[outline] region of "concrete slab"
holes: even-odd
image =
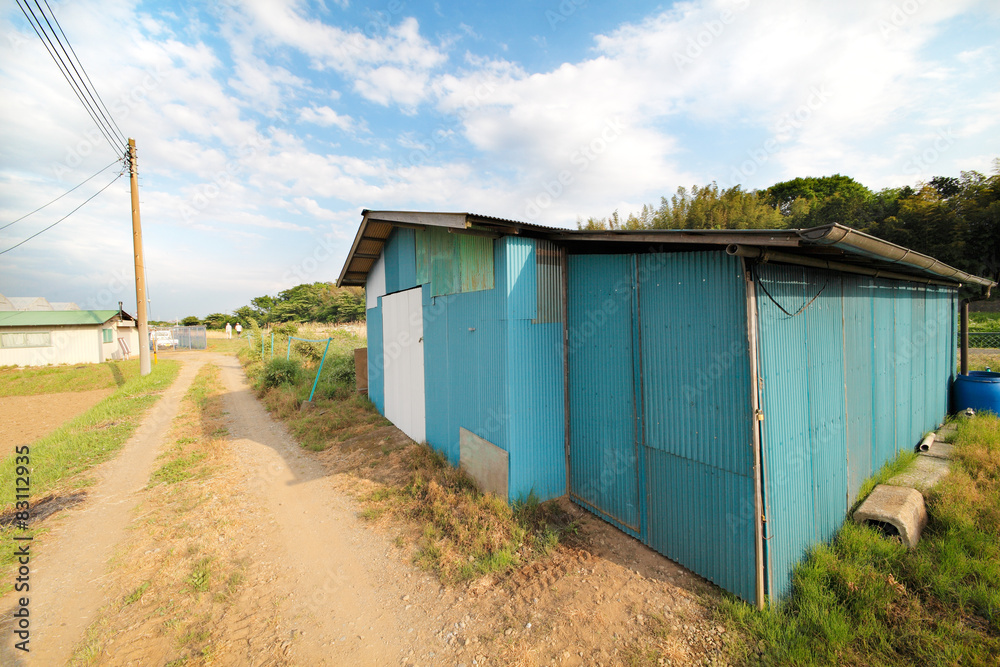
[[[927,514],[922,494],[915,489],[886,485],[878,485],[854,513],[853,518],[857,523],[874,525],[890,536],[897,536],[906,544],[912,548],[918,543],[920,535],[927,522]]]
[[[891,486],[902,487],[907,487],[921,491],[927,491],[949,472],[949,465],[948,460],[931,456],[921,455],[916,460],[906,471],[890,479],[886,483]]]
[[[928,456],[940,459],[948,460],[953,459],[954,446],[947,442],[935,441],[928,451],[921,453],[921,456]]]
[[[945,442],[950,442],[957,434],[957,427],[955,423],[951,422],[943,426],[937,431],[936,440],[938,442],[944,441]]]

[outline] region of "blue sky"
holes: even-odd
[[[796,176],[844,173],[877,190],[974,169],[987,173],[1000,153],[1000,4],[987,0],[808,1],[714,0],[681,3],[513,2],[387,2],[242,0],[200,3],[75,0],[50,4],[118,124],[139,146],[141,204],[151,317],[164,319],[231,309],[303,282],[336,279],[364,208],[469,211],[556,226],[574,227],[577,218],[636,210],[683,186],[711,183],[759,188]],[[0,227],[66,191],[115,158],[13,2],[0,11]],[[128,182],[125,177],[55,228],[0,257],[0,293],[76,302],[82,307],[134,307]],[[55,221],[113,179],[112,168],[54,205],[0,232],[1,251]]]

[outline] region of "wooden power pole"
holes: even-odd
[[[151,368],[149,345],[147,311],[147,303],[141,229],[137,174],[138,174],[135,142],[134,138],[128,138],[128,156],[130,176],[131,203],[136,290],[140,367],[140,374],[144,376],[150,374]]]

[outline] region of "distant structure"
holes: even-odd
[[[29,366],[87,363],[98,363],[110,360],[127,359],[138,352],[138,332],[134,318],[126,312],[117,310],[82,310],[74,302],[50,302],[43,297],[6,297],[0,294],[0,365]]]
[[[74,302],[50,302],[43,297],[6,297],[0,293],[0,311],[66,311],[71,310],[77,311],[81,308]]]

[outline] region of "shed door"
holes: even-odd
[[[425,441],[425,410],[423,334],[422,290],[418,287],[382,297],[383,320],[384,402],[385,416],[416,443]]]
[[[576,500],[635,536],[640,532],[640,506],[639,502],[637,408],[634,356],[634,255],[575,255],[569,257],[568,313],[570,394],[570,494]]]

